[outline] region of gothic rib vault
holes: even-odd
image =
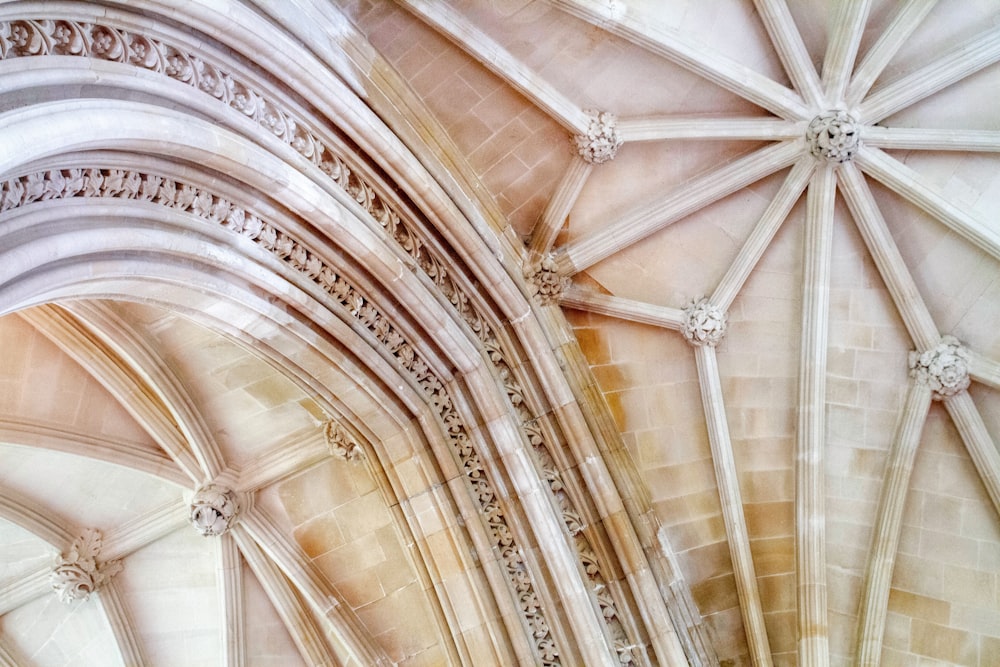
[[[989,2],[930,1],[642,0],[238,0],[22,1],[0,4],[0,665],[993,665],[1000,661],[1000,114],[1000,11]]]

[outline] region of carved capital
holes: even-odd
[[[600,164],[613,159],[623,142],[617,131],[617,117],[612,113],[593,110],[587,110],[590,120],[586,133],[575,136],[575,143],[580,156],[587,162],[591,164]]]
[[[682,332],[686,340],[694,346],[701,346],[706,345],[714,347],[721,341],[725,334],[728,316],[723,310],[713,304],[705,297],[698,300],[693,300],[684,311],[685,317],[682,327]]]
[[[860,131],[857,121],[844,110],[832,110],[820,114],[811,121],[806,130],[806,140],[811,154],[820,159],[833,163],[842,163],[851,161],[860,145]]]
[[[240,509],[240,505],[236,493],[227,487],[215,484],[208,484],[199,488],[195,493],[190,505],[190,521],[197,531],[204,536],[219,536],[225,533],[235,522]]]
[[[328,447],[332,455],[342,460],[358,461],[362,459],[364,454],[363,448],[351,434],[348,430],[343,427],[340,423],[334,420],[328,420],[324,426],[324,433]]]
[[[967,349],[953,336],[944,336],[935,347],[923,352],[912,351],[909,355],[910,375],[922,384],[932,389],[934,399],[940,400],[957,394],[965,390],[970,384],[969,367],[971,356]]]
[[[68,554],[60,559],[50,575],[51,586],[63,602],[70,603],[76,600],[86,600],[92,592],[98,589],[123,568],[119,560],[99,563],[97,559],[102,546],[102,534],[94,529],[87,529],[72,544]]]
[[[543,305],[557,303],[561,295],[569,286],[570,278],[559,275],[554,257],[550,254],[544,257],[540,263],[533,269],[526,270],[525,275],[531,295],[538,298]]]

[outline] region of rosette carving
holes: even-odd
[[[601,164],[614,158],[623,142],[617,131],[617,117],[612,113],[593,110],[587,110],[586,112],[590,119],[586,132],[575,136],[575,143],[579,154],[587,162],[591,164]]]
[[[728,316],[724,311],[710,302],[706,297],[699,300],[693,300],[684,311],[685,317],[682,327],[682,334],[689,343],[696,346],[708,345],[714,347],[721,341],[725,334]]]
[[[240,507],[235,491],[217,484],[207,484],[197,489],[190,504],[190,521],[197,531],[204,536],[221,536],[236,522]]]
[[[832,110],[819,114],[809,124],[806,131],[806,140],[812,155],[832,163],[844,163],[852,159],[860,145],[860,130],[857,121],[844,110]]]
[[[334,420],[328,420],[324,426],[324,435],[329,449],[332,455],[342,460],[357,461],[363,459],[364,451],[362,447],[346,428]]]
[[[910,352],[909,357],[910,375],[918,382],[932,389],[934,398],[940,400],[958,394],[970,385],[969,368],[971,356],[967,349],[953,336],[947,335],[935,347],[923,352]]]
[[[568,287],[570,283],[570,279],[559,274],[554,257],[550,254],[545,256],[537,266],[532,269],[530,268],[525,272],[525,276],[531,296],[537,297],[544,306],[557,303],[562,294]]]
[[[62,602],[70,603],[76,600],[85,600],[122,569],[121,561],[97,562],[102,545],[102,534],[94,529],[86,529],[83,534],[74,540],[67,555],[61,558],[50,575],[50,583]]]

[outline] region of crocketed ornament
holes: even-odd
[[[693,345],[699,346],[706,345],[714,347],[721,341],[725,334],[727,322],[727,314],[721,309],[713,304],[705,297],[698,300],[693,300],[684,311],[685,317],[682,327],[682,332],[686,340]]]
[[[204,536],[219,536],[223,534],[234,524],[240,509],[236,494],[229,488],[215,484],[207,484],[196,491],[190,505],[190,521],[197,531]]]
[[[820,114],[813,119],[807,127],[806,138],[811,154],[832,163],[845,163],[853,158],[860,144],[860,131],[857,123],[853,117],[843,110],[832,110]]]
[[[909,355],[910,375],[919,382],[932,389],[934,398],[940,400],[964,391],[970,385],[969,369],[970,355],[968,351],[955,337],[949,335],[943,337],[935,347],[923,352],[912,351]]]

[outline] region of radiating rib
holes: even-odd
[[[889,149],[956,151],[978,151],[993,152],[1000,151],[1000,132],[990,131],[912,128],[887,128],[875,126],[863,126],[862,131],[862,140],[867,146]]]
[[[729,308],[785,219],[805,188],[816,167],[816,160],[809,155],[796,162],[786,179],[759,220],[736,258],[718,285],[710,300],[724,311]]]
[[[970,376],[977,381],[988,385],[996,389],[1000,389],[1000,363],[997,362],[973,351],[970,351],[971,357],[969,371]]]
[[[138,634],[135,628],[133,617],[125,604],[115,578],[110,578],[98,591],[97,595],[116,641],[123,664],[127,667],[141,667],[147,663]]]
[[[251,492],[276,483],[286,478],[299,473],[327,459],[331,455],[323,434],[318,428],[302,437],[292,438],[278,445],[243,467],[238,474],[238,488],[246,492]]]
[[[603,294],[573,285],[562,294],[560,306],[606,315],[617,318],[661,327],[677,331],[681,329],[685,316],[682,310],[627,299]]]
[[[299,651],[305,663],[309,665],[337,665],[341,664],[326,641],[324,631],[299,597],[292,585],[277,566],[270,560],[242,526],[236,525],[232,530],[232,535],[240,550]]]
[[[218,553],[218,574],[217,579],[220,583],[221,604],[225,626],[223,630],[223,664],[229,667],[241,667],[246,664],[245,605],[242,565],[238,548],[232,533],[228,532],[221,537]]]
[[[564,275],[572,275],[706,206],[789,165],[801,155],[802,147],[800,140],[768,146],[712,172],[698,177],[680,186],[664,198],[652,204],[633,210],[622,218],[577,241],[569,244],[555,254],[559,271]]]
[[[186,487],[190,486],[190,479],[164,454],[129,443],[67,430],[46,423],[0,416],[0,441],[13,445],[39,448],[88,458],[117,465],[150,475],[171,483]]]
[[[190,506],[182,500],[165,504],[118,526],[104,536],[101,554],[102,560],[113,560],[123,558],[148,545],[188,525],[190,513]]]
[[[822,167],[814,176],[808,192],[804,252],[801,361],[800,371],[795,475],[796,479],[796,557],[798,612],[798,664],[803,667],[826,666],[829,661],[829,631],[827,607],[825,531],[825,488],[824,461],[826,422],[825,417],[831,259],[835,194],[835,177],[831,167]]]
[[[573,158],[569,168],[561,180],[540,219],[533,231],[529,245],[530,254],[537,257],[546,254],[552,247],[570,211],[574,205],[594,166],[579,158]]]
[[[402,4],[422,20],[445,36],[521,93],[574,134],[585,134],[589,124],[589,118],[579,107],[548,84],[531,69],[522,63],[488,35],[476,27],[457,11],[451,9],[447,3],[431,2],[424,0],[399,0]]]
[[[329,584],[304,553],[287,539],[260,510],[254,508],[241,518],[240,524],[254,541],[293,583],[296,588],[321,616],[327,620],[333,633],[355,660],[364,665],[392,665],[387,655],[370,635],[353,611],[335,595]]]
[[[937,219],[961,236],[996,259],[1000,259],[1000,232],[995,225],[977,218],[953,204],[935,187],[906,165],[877,149],[863,146],[854,160],[861,169]]]
[[[30,573],[24,574],[4,582],[0,582],[0,617],[40,597],[53,594],[53,590],[50,581],[52,570],[52,565],[46,565]]]
[[[996,511],[1000,514],[1000,453],[991,437],[973,400],[966,390],[958,394],[945,399],[944,403],[963,440]]]
[[[909,0],[899,4],[897,11],[885,29],[857,67],[848,88],[846,96],[848,108],[855,107],[866,95],[875,81],[897,52],[936,4],[938,0]]]
[[[673,140],[783,140],[799,138],[805,134],[805,122],[768,118],[684,117],[675,117],[663,116],[620,119],[617,126],[620,137],[626,142]]]
[[[866,124],[877,122],[990,65],[1000,59],[1000,25],[983,32],[936,59],[931,63],[876,90],[861,104],[860,121]]]
[[[0,517],[18,526],[47,543],[60,552],[66,551],[75,538],[76,529],[66,520],[56,516],[51,509],[42,506],[28,498],[19,497],[12,492],[0,487]]]
[[[222,455],[211,431],[196,406],[199,405],[167,362],[149,345],[144,341],[144,336],[105,305],[95,302],[82,301],[69,303],[63,306],[120,358],[137,374],[169,411],[191,448],[204,475],[210,479],[216,477],[225,466]]]
[[[721,54],[706,45],[693,40],[680,30],[652,23],[644,18],[630,15],[623,5],[595,0],[552,0],[552,4],[592,24],[622,37],[652,52],[664,57],[730,91],[784,118],[801,120],[807,118],[809,111],[795,92],[756,72],[737,61]]]
[[[738,478],[726,416],[718,365],[714,347],[702,345],[695,347],[695,356],[698,370],[699,382],[717,483],[745,632],[753,666],[759,667],[772,665],[771,655],[743,509]]]
[[[899,541],[903,512],[909,489],[909,483],[922,431],[931,403],[931,389],[923,384],[911,381],[904,406],[898,422],[886,466],[881,489],[872,546],[868,562],[859,615],[857,650],[857,665],[865,667],[877,667],[882,653],[882,647],[893,569]]]
[[[754,0],[755,7],[767,30],[771,40],[794,86],[802,96],[807,105],[818,108],[823,100],[819,77],[811,58],[805,47],[785,0]]]
[[[183,435],[177,428],[165,406],[151,397],[150,389],[136,377],[97,339],[67,312],[54,306],[40,306],[17,313],[34,326],[57,346],[78,363],[113,396],[192,481],[200,481],[204,476],[195,459],[187,449]]]
[[[824,57],[822,79],[826,101],[831,108],[843,107],[845,94],[857,56],[857,52],[871,5],[871,0],[853,0],[835,3],[832,11],[826,52]]]
[[[852,164],[842,165],[839,174],[841,189],[868,249],[916,348],[920,350],[932,349],[939,342],[940,333],[889,231],[873,196],[861,173]]]

